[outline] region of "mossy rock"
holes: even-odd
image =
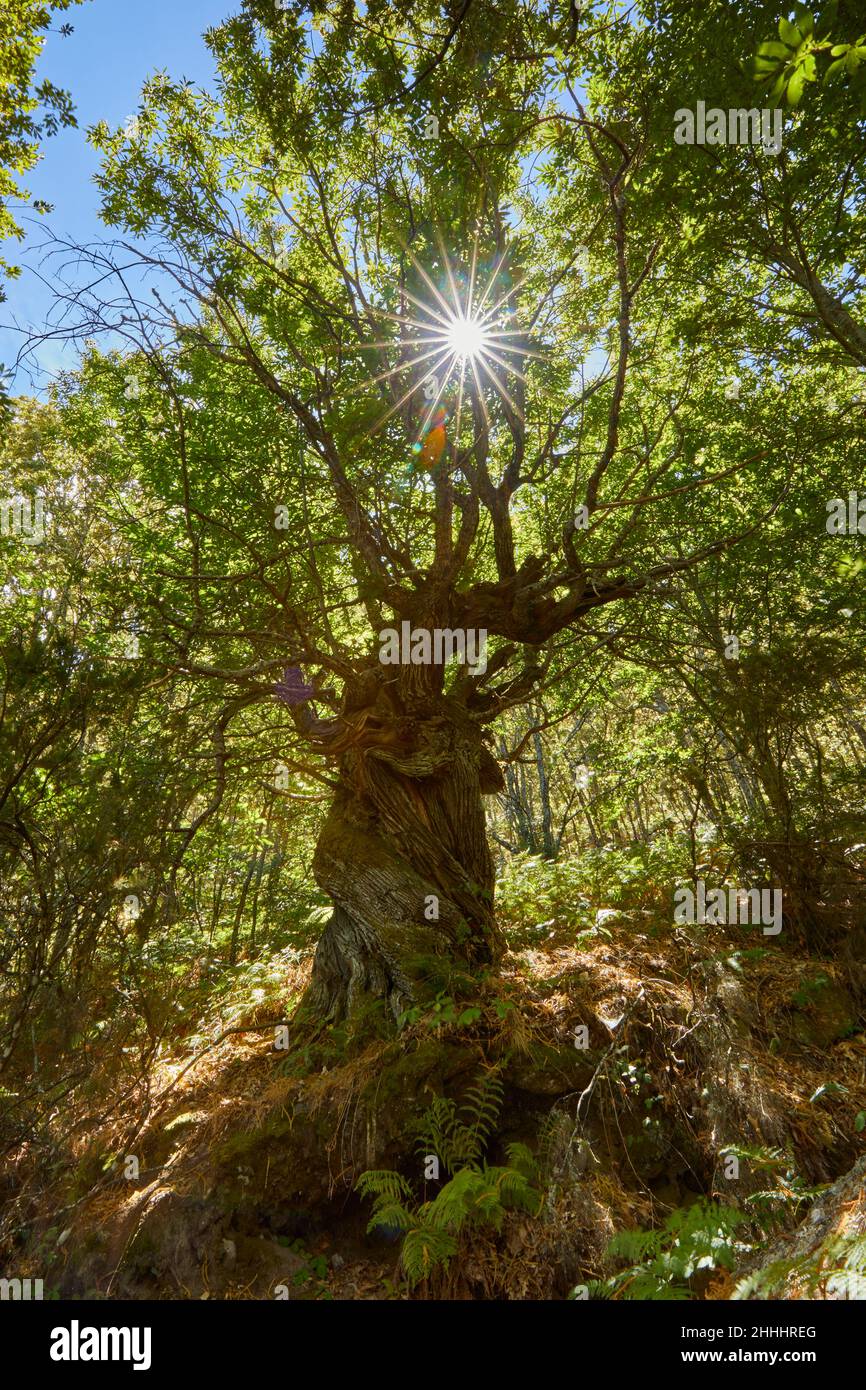
[[[858,1026],[857,1010],[848,992],[825,975],[821,975],[805,982],[793,999],[794,1010],[790,1025],[790,1031],[799,1042],[821,1049],[825,1048],[855,1032]]]
[[[558,1047],[542,1042],[532,1043],[528,1053],[514,1053],[508,1059],[503,1077],[509,1085],[534,1094],[553,1096],[581,1090],[589,1083],[597,1060],[590,1051],[569,1047]]]
[[[387,1062],[365,1088],[365,1096],[376,1103],[378,1109],[385,1110],[392,1104],[402,1104],[417,1110],[416,1101],[423,1106],[437,1094],[445,1093],[449,1083],[463,1073],[475,1073],[478,1068],[478,1059],[469,1047],[430,1039],[399,1052]]]

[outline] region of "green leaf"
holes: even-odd
[[[788,50],[796,50],[800,45],[803,39],[803,36],[797,27],[785,18],[781,18],[778,24],[778,28],[781,39],[786,46]]]
[[[756,56],[756,60],[763,57],[770,59],[788,59],[790,55],[790,50],[785,44],[772,40],[761,43],[758,48]],[[772,66],[775,68],[775,61]]]
[[[805,83],[805,76],[802,68],[799,65],[789,80],[787,85],[786,96],[787,103],[791,106],[796,106],[801,99]]]

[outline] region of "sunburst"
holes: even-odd
[[[488,273],[479,278],[478,249],[476,240],[467,275],[460,274],[446,251],[441,237],[437,237],[445,280],[439,286],[407,246],[403,248],[430,294],[426,301],[403,286],[400,293],[418,311],[398,313],[370,306],[371,312],[400,327],[400,336],[358,345],[362,350],[399,351],[401,360],[371,378],[374,385],[396,383],[401,376],[412,373],[412,382],[367,432],[369,436],[377,432],[412,397],[423,393],[425,407],[413,449],[416,453],[431,421],[445,399],[455,397],[453,439],[459,442],[466,395],[472,393],[481,410],[486,429],[492,428],[487,398],[491,391],[503,401],[515,418],[522,419],[522,411],[508,388],[509,375],[527,381],[518,364],[522,359],[545,356],[527,347],[525,331],[515,327],[514,300],[523,282],[514,284],[505,268],[507,252],[500,255]]]

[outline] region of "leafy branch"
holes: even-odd
[[[830,36],[837,15],[837,0],[830,0],[820,17],[816,19],[805,5],[798,3],[793,6],[793,19],[782,17],[778,23],[779,38],[761,43],[754,58],[753,75],[757,83],[768,88],[767,96],[772,103],[784,98],[788,106],[798,106],[807,84],[820,81],[824,84],[846,78],[858,97],[862,114],[866,114],[866,33],[850,43],[833,43]],[[827,56],[833,59],[820,75],[819,60]]]

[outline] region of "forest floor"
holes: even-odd
[[[281,1048],[279,1028],[305,984],[309,960],[283,971],[281,990],[248,1008],[224,1037],[219,1019],[210,1020],[213,1042],[193,1048],[181,1038],[134,1087],[106,1074],[52,1121],[57,1137],[50,1150],[23,1144],[6,1170],[0,1244],[7,1271],[43,1278],[54,1296],[96,1298],[562,1298],[623,1266],[607,1249],[616,1232],[657,1227],[704,1199],[735,1204],[751,1222],[732,1269],[710,1266],[687,1281],[692,1297],[730,1298],[737,1279],[773,1260],[775,1297],[835,1296],[833,1251],[841,1238],[866,1235],[866,1163],[863,1159],[866,1070],[862,971],[755,938],[732,940],[737,928],[676,928],[652,913],[601,909],[595,927],[578,935],[564,924],[508,925],[511,945],[502,975],[479,986],[474,1000],[447,996],[393,1035],[360,1042],[339,1030]],[[436,1095],[458,1100],[491,1069],[503,1084],[487,1158],[503,1164],[510,1143],[525,1143],[537,1157],[538,1211],[508,1211],[499,1229],[476,1222],[462,1234],[457,1256],[409,1290],[399,1268],[400,1232],[390,1227],[367,1233],[371,1204],[354,1190],[364,1170],[395,1169],[428,1201],[445,1182],[426,1181],[416,1135]]]

